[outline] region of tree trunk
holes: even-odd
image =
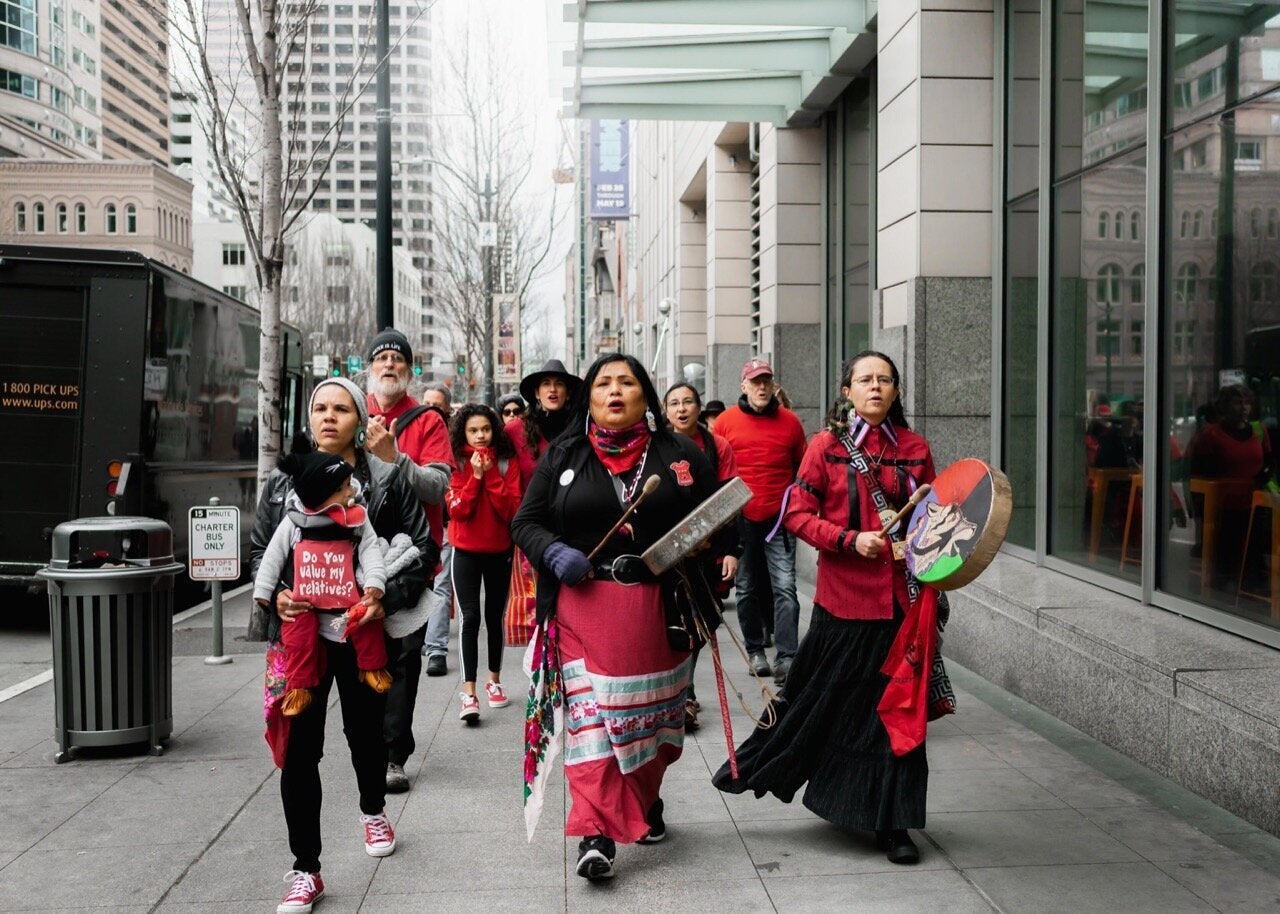
[[[281,339],[281,282],[283,270],[283,241],[281,234],[283,215],[283,166],[279,69],[277,65],[277,5],[273,2],[264,2],[261,8],[263,17],[261,59],[265,64],[257,74],[258,91],[261,104],[263,133],[261,236],[262,240],[260,335],[258,387],[259,444],[257,476],[259,497],[268,477],[275,468],[281,445],[280,395],[282,354]]]

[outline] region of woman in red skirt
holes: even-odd
[[[512,526],[512,537],[537,568],[539,624],[553,616],[558,636],[558,680],[563,682],[565,775],[572,803],[564,833],[581,837],[577,874],[593,881],[612,877],[617,843],[653,843],[666,837],[661,790],[664,771],[681,755],[690,652],[673,648],[667,621],[678,576],[674,571],[656,578],[638,557],[718,487],[714,472],[700,448],[687,437],[672,433],[665,420],[659,398],[644,368],[632,356],[604,355],[590,367],[572,411],[568,433],[555,441],[539,463]],[[684,592],[711,598],[708,582],[714,549],[682,564],[683,581],[696,579],[700,585]],[[653,475],[660,483],[594,557],[587,559]]]

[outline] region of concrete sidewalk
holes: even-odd
[[[468,729],[457,721],[456,651],[447,678],[422,678],[415,732],[420,747],[409,763],[414,789],[387,802],[400,842],[395,855],[378,861],[363,854],[354,784],[337,713],[330,715],[324,774],[325,896],[317,912],[463,911],[976,911],[1274,911],[1280,908],[1280,841],[1136,765],[957,667],[960,713],[930,727],[929,826],[919,836],[923,859],[915,868],[890,866],[867,835],[847,835],[813,816],[802,805],[719,794],[708,781],[726,756],[710,662],[699,664],[697,687],[704,706],[702,729],[687,740],[684,758],[670,770],[664,792],[670,838],[656,847],[620,847],[617,880],[595,887],[573,875],[577,839],[563,839],[564,779],[557,775],[535,840],[526,843],[519,796],[524,683],[518,649],[508,649],[504,676],[515,701]],[[0,910],[274,911],[290,861],[275,772],[262,737],[262,667],[258,647],[237,642],[249,604],[243,593],[228,606],[228,653],[245,650],[228,666],[207,666],[209,616],[196,616],[176,626],[174,677],[175,733],[163,758],[97,752],[54,766],[52,685],[41,685],[0,705]],[[748,684],[743,660],[726,644],[726,662],[736,683]],[[751,727],[746,712],[733,701],[732,716],[738,741]]]

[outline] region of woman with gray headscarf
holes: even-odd
[[[358,782],[365,851],[373,857],[387,856],[395,850],[395,835],[384,813],[387,748],[381,732],[387,697],[359,684],[354,651],[348,642],[324,641],[327,668],[309,709],[292,718],[281,718],[277,705],[286,686],[279,678],[280,627],[312,609],[308,603],[294,600],[289,580],[277,582],[273,600],[276,612],[270,616],[266,708],[269,742],[281,764],[281,793],[294,864],[285,881],[290,887],[278,910],[305,910],[325,892],[319,871],[321,787],[318,762],[322,756],[328,691],[337,682],[345,732]],[[400,556],[389,562],[385,596],[368,607],[367,614],[374,620],[416,605],[438,560],[438,548],[430,537],[421,504],[395,465],[367,458],[363,447],[369,418],[364,394],[350,380],[330,377],[315,387],[309,404],[309,422],[317,450],[341,456],[356,469],[352,478],[359,482],[369,521],[380,538],[392,543],[400,534]],[[290,477],[278,469],[268,478],[257,509],[251,536],[251,567],[255,576],[290,495]]]

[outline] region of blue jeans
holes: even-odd
[[[450,610],[453,602],[452,571],[453,546],[446,541],[441,550],[441,569],[433,581],[429,612],[422,652],[423,656],[447,655],[450,624]]]
[[[774,636],[777,660],[790,659],[795,655],[798,643],[799,606],[796,593],[795,538],[784,528],[780,528],[771,541],[766,543],[765,538],[774,526],[775,521],[752,521],[741,517],[740,532],[743,549],[735,581],[737,613],[747,652],[751,654],[764,651],[764,633],[760,613],[771,612],[774,622]],[[773,591],[773,605],[769,608],[760,606],[757,578],[761,574],[767,574]]]

